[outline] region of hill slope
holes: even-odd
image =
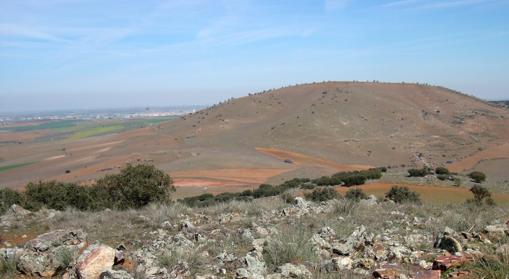
[[[453,163],[451,167],[458,171],[471,168],[484,159],[509,158],[509,111],[444,88],[411,84],[365,83],[351,82],[328,82],[289,87],[230,100],[176,120],[163,123],[159,126],[87,141],[66,143],[67,154],[49,163],[26,166],[46,177],[74,180],[88,179],[103,175],[127,162],[145,161],[152,162],[171,173],[180,185],[227,186],[236,187],[240,185],[261,183],[271,178],[294,176],[315,176],[339,170],[361,169],[370,166],[395,166],[428,163],[435,165]],[[20,175],[24,168],[0,175]],[[474,160],[467,160],[480,152],[489,153]],[[72,169],[72,174],[63,174],[65,169]],[[499,149],[490,155],[490,150],[495,147]]]

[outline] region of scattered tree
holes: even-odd
[[[467,203],[473,203],[480,206],[481,205],[485,204],[486,205],[490,205],[490,206],[495,204],[494,200],[492,199],[490,191],[486,188],[482,186],[478,185],[474,185],[470,190],[473,194],[474,195],[474,199],[472,200],[468,200]]]
[[[411,168],[413,169],[408,169],[408,173],[410,177],[423,177],[429,174],[430,172],[428,168],[426,167],[424,167],[420,169]]]
[[[420,198],[418,193],[412,191],[407,187],[393,186],[385,195],[385,197],[397,203],[420,203]]]
[[[449,175],[450,173],[448,169],[444,167],[437,167],[435,170],[435,174],[440,175]]]
[[[482,172],[478,171],[474,171],[470,173],[469,174],[468,176],[476,183],[481,183],[485,181],[486,179],[486,175]]]
[[[110,201],[113,206],[118,209],[139,208],[153,202],[165,202],[169,201],[170,193],[175,191],[172,180],[169,175],[160,170],[156,169],[153,165],[138,165],[134,166],[129,164],[122,170],[120,174],[109,175],[98,181],[97,185],[106,189],[109,193]]]

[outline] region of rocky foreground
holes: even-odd
[[[509,255],[509,215],[507,210],[498,207],[474,208],[463,205],[440,207],[420,205],[401,205],[386,201],[378,201],[373,197],[357,202],[340,199],[316,204],[298,197],[288,204],[277,197],[248,202],[236,202],[208,208],[192,209],[177,203],[167,206],[152,206],[140,211],[105,211],[88,213],[72,211],[41,210],[33,213],[15,205],[1,218],[2,238],[0,253],[2,265],[0,278],[32,278],[45,277],[93,279],[164,278],[424,278],[499,278],[485,276],[485,263],[501,263],[494,276],[498,276],[507,270]],[[9,235],[34,231],[46,231],[23,243],[9,243]]]

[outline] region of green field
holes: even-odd
[[[43,135],[35,139],[35,141],[42,142],[67,139],[72,140],[77,140],[90,137],[110,134],[156,125],[162,122],[174,119],[177,117],[175,116],[168,116],[166,117],[145,118],[133,119],[114,119],[92,120],[52,120],[32,125],[24,126],[4,127],[0,129],[0,131],[7,131],[17,133],[40,131],[46,131]]]
[[[4,166],[0,166],[0,172],[2,172],[7,171],[12,169],[21,167],[33,164],[34,162],[28,162],[24,163],[21,163],[8,165]]]
[[[109,120],[105,122],[86,122],[76,126],[72,131],[72,135],[68,137],[68,139],[75,140],[81,139],[89,137],[102,135],[119,132],[156,125],[162,122],[170,120],[176,117],[159,117],[157,118],[143,119],[121,120]]]
[[[38,130],[57,129],[66,129],[74,127],[78,125],[83,120],[76,120],[72,119],[74,120],[60,120],[50,121],[33,125],[24,126],[10,127],[0,128],[0,130],[15,132],[25,132]]]
[[[77,131],[73,135],[68,138],[71,140],[76,140],[94,136],[112,133],[122,131],[124,128],[124,126],[119,124],[115,124],[113,125],[103,126],[99,126],[85,129]]]

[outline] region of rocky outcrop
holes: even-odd
[[[280,275],[281,278],[311,278],[312,276],[311,272],[303,265],[296,265],[288,263],[278,267],[277,271]]]
[[[23,249],[19,254],[16,263],[18,270],[27,275],[45,277],[51,277],[71,266],[76,259],[81,249],[85,248],[86,242],[86,234],[81,230],[58,230],[43,234],[34,239],[27,242]]]
[[[80,279],[97,279],[103,272],[108,270],[113,266],[116,252],[115,249],[105,245],[91,245],[80,255],[77,261],[76,268],[76,273]]]
[[[151,222],[141,234],[136,242],[126,239],[116,249],[100,244],[96,244],[86,247],[86,234],[79,230],[58,230],[43,234],[27,242],[23,248],[0,248],[0,258],[14,263],[18,270],[27,275],[37,277],[63,276],[64,279],[132,279],[134,275],[148,279],[199,278],[204,279],[227,278],[312,278],[316,276],[333,277],[338,274],[347,278],[354,277],[438,279],[443,272],[461,274],[463,267],[475,258],[482,258],[486,247],[502,255],[509,255],[507,245],[496,246],[498,240],[507,235],[507,226],[498,220],[481,230],[472,229],[459,232],[445,226],[437,236],[432,231],[437,223],[435,219],[422,216],[413,216],[402,206],[377,202],[355,204],[355,210],[370,212],[389,207],[384,220],[375,225],[352,220],[347,214],[333,212],[336,201],[316,203],[297,198],[294,203],[269,210],[257,209],[256,214],[239,211],[225,212],[212,216],[206,214],[207,210],[179,215],[170,221],[162,219],[159,227],[154,228],[153,219],[145,217],[143,222]],[[286,262],[274,261],[280,255],[288,256]],[[295,238],[293,229],[303,228],[303,232]],[[331,221],[320,221],[324,217],[338,219]],[[37,216],[38,211],[25,216]],[[131,252],[127,247],[139,247]],[[19,207],[16,211],[23,215]],[[140,218],[136,212],[134,218]]]

